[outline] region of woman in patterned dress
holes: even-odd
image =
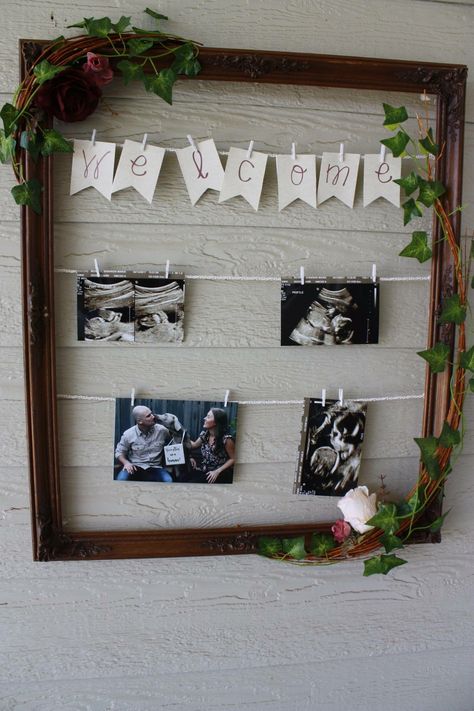
[[[195,473],[192,481],[206,483],[232,483],[233,475],[233,468],[235,461],[235,443],[234,438],[228,431],[228,420],[226,411],[219,408],[211,408],[204,419],[203,428],[196,441],[191,441],[191,449],[200,448],[201,460],[199,467],[194,459],[190,459]]]

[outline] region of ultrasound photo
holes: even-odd
[[[313,495],[334,496],[342,496],[357,485],[365,427],[367,403],[328,401],[323,405],[321,400],[305,399],[305,409],[294,493]]]
[[[350,344],[372,344],[378,342],[379,324],[379,282],[374,282],[370,279],[333,279],[322,280],[306,279],[304,285],[293,279],[281,280],[281,346],[312,346]]]
[[[183,341],[184,335],[183,323],[184,319],[184,280],[175,280],[155,278],[135,279],[135,342],[152,343],[179,342]]]
[[[174,279],[147,272],[139,273],[123,272],[119,273],[105,272],[100,277],[93,273],[77,274],[77,326],[78,340],[94,342],[137,342],[153,344],[182,342],[184,338],[184,306],[185,284],[183,275],[174,275]]]
[[[77,299],[78,339],[86,341],[107,342],[134,342],[134,286],[133,281],[122,276],[99,276],[89,275],[78,275],[77,288]]]

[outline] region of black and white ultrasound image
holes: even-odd
[[[327,281],[306,280],[303,285],[294,280],[283,280],[281,287],[281,346],[307,346],[369,344],[378,343],[379,331],[379,283],[366,279],[355,280]]]
[[[365,428],[367,403],[351,402],[326,401],[324,406],[320,400],[305,399],[305,413],[296,481],[294,492],[301,494],[331,496],[342,496],[357,485]]]

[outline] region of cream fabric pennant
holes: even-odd
[[[338,153],[323,153],[322,158],[318,186],[318,202],[319,204],[332,197],[336,197],[349,207],[353,208],[360,158],[360,154],[345,154],[342,162]]]
[[[297,155],[294,160],[291,155],[277,155],[276,160],[278,191],[279,212],[298,198],[315,208],[317,207],[316,188],[316,156],[307,154],[305,155]]]
[[[113,182],[112,192],[116,192],[127,188],[132,187],[138,192],[151,204],[165,153],[165,149],[155,146],[147,145],[143,146],[143,143],[136,142],[126,139],[122,151]]]
[[[192,146],[177,150],[176,154],[191,201],[192,205],[195,205],[202,195],[209,189],[220,191],[222,187],[224,176],[224,172],[221,162],[214,140],[209,139],[204,141],[196,143],[196,148]]]
[[[74,149],[71,172],[70,193],[72,195],[88,187],[92,187],[109,200],[111,199],[116,143],[111,143],[86,140],[74,139]]]
[[[400,186],[393,181],[401,177],[401,171],[402,161],[400,157],[395,158],[392,154],[386,154],[384,160],[381,160],[380,154],[369,154],[364,156],[364,173],[363,206],[365,207],[380,197],[385,199],[397,207],[400,207]]]
[[[219,203],[223,202],[235,196],[243,196],[257,212],[258,209],[268,155],[263,153],[254,151],[248,157],[248,151],[243,149],[235,148],[230,148],[226,166],[222,188],[219,199]]]

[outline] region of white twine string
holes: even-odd
[[[402,160],[410,160],[417,159],[419,160],[426,159],[426,154],[422,154],[414,156],[402,156]],[[177,153],[183,148],[168,147],[162,146],[164,151],[170,153]],[[275,158],[279,155],[285,155],[285,152],[275,153],[271,153],[263,150],[259,151],[264,153],[271,158]],[[219,155],[228,156],[230,151],[222,150],[217,150]],[[322,154],[318,154],[310,152],[310,154],[320,159],[322,158]],[[119,148],[123,148],[124,144],[120,143],[114,144]],[[373,155],[371,154],[360,154],[363,159],[365,155]],[[194,139],[194,143],[198,143],[200,139]],[[339,154],[339,150],[333,151],[334,152]],[[430,160],[433,160],[433,158],[430,154]],[[375,155],[376,151],[372,154]],[[201,140],[207,140],[206,138]],[[300,150],[299,153],[303,153]],[[253,144],[252,149],[253,151]]]
[[[221,281],[245,281],[268,282],[280,282],[282,277],[260,276],[247,276],[225,275],[199,275],[185,274],[185,280],[192,280]],[[403,276],[381,277],[378,279],[382,282],[430,281],[430,275],[420,275],[418,276]],[[77,274],[79,270],[75,269],[60,268],[56,268],[55,273]],[[305,276],[305,279],[326,280],[328,276]],[[110,272],[119,271],[124,271],[116,267],[104,271]],[[345,280],[347,277],[341,277],[341,280]]]
[[[424,399],[424,394],[406,395],[386,396],[361,398],[344,398],[344,402],[376,402],[391,401],[414,400]],[[304,399],[298,400],[243,400],[233,401],[240,405],[300,405],[304,404]],[[66,394],[58,394],[57,399],[70,400],[99,401],[107,401],[114,402],[118,398],[112,397],[108,397]]]

